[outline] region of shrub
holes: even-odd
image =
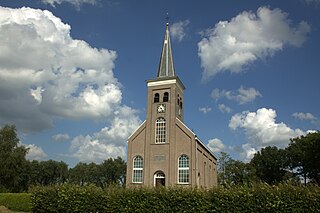
[[[179,187],[165,188],[132,188],[126,189],[118,187],[110,187],[104,190],[94,186],[85,186],[65,185],[53,187],[37,187],[32,190],[32,196],[33,212],[314,212],[320,210],[320,190],[318,186],[306,187],[301,187],[286,185],[270,186],[266,184],[260,184],[252,187],[242,186],[231,188],[214,188],[209,190],[201,189],[188,189]]]
[[[105,208],[105,197],[101,188],[97,187],[93,185],[87,186],[70,185],[66,185],[45,187],[35,187],[31,189],[32,194],[31,198],[32,202],[32,211],[35,212],[104,212]]]

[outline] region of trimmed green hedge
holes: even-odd
[[[16,211],[31,212],[31,207],[32,209],[31,202],[31,194],[25,193],[0,193],[0,205],[4,206],[10,209],[11,210]]]
[[[133,189],[111,188],[103,190],[94,186],[83,186],[65,185],[54,187],[37,187],[32,190],[32,197],[33,212],[316,212],[320,210],[320,188],[315,186],[309,187],[299,187],[288,185],[271,186],[263,184],[252,187],[216,188],[208,190],[191,189],[181,188],[145,188]]]

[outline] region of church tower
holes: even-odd
[[[217,181],[216,166],[216,158],[210,151],[184,123],[184,93],[185,87],[175,72],[173,60],[169,30],[169,24],[167,20],[158,70],[156,78],[147,81],[148,92],[147,95],[147,110],[146,119],[134,133],[129,137],[128,142],[127,181],[127,186],[138,186],[142,185],[149,186],[171,186],[175,185],[196,186],[209,186],[216,185]],[[199,164],[204,164],[200,169]]]

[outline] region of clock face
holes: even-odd
[[[158,113],[164,113],[165,111],[165,105],[164,104],[160,104],[160,106],[159,104],[157,109]]]

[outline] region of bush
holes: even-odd
[[[105,196],[103,193],[102,189],[93,185],[88,186],[70,185],[65,185],[58,186],[40,187],[35,187],[31,189],[32,197],[31,195],[32,207],[32,211],[35,212],[99,212],[105,212]]]
[[[245,186],[230,188],[214,188],[209,190],[201,189],[188,189],[179,187],[167,188],[148,188],[126,189],[118,187],[111,187],[103,190],[95,186],[85,186],[65,185],[53,187],[37,187],[32,190],[32,207],[33,212],[314,212],[320,210],[320,190],[318,186],[306,187],[300,187],[288,185],[270,186],[266,184],[260,184],[252,187]]]
[[[2,205],[10,209],[10,210],[17,211],[30,212],[31,210],[32,205],[31,204],[31,194],[25,193],[0,193],[0,206]]]

